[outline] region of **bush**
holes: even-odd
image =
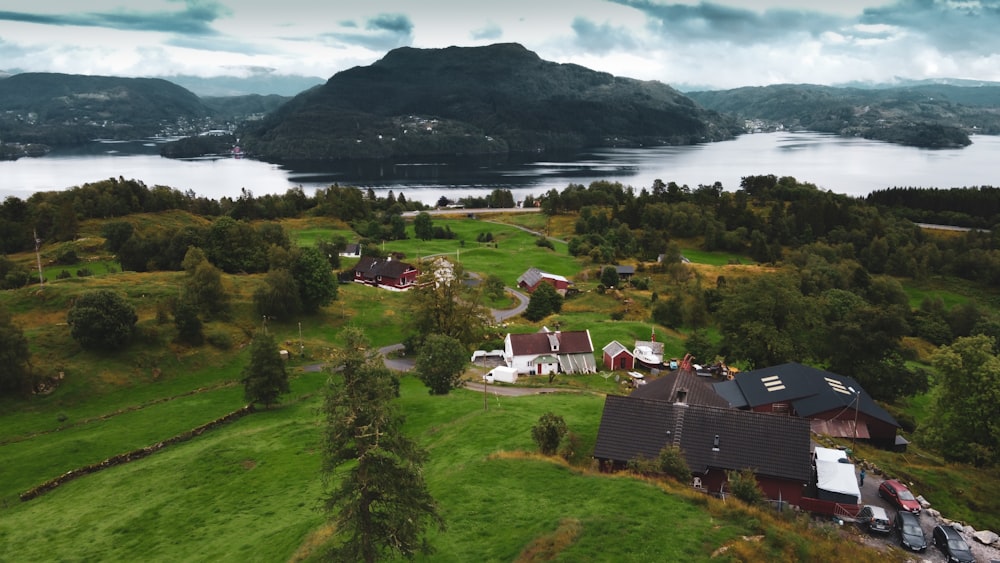
[[[726,471],[729,482],[730,490],[734,496],[749,505],[755,505],[760,504],[765,500],[764,493],[757,481],[755,473],[752,469],[747,468],[740,471]]]
[[[82,347],[90,349],[115,349],[127,344],[132,338],[138,318],[134,308],[128,300],[120,295],[109,290],[100,290],[81,295],[68,313],[67,322],[70,327],[71,335]]]
[[[657,459],[657,464],[659,471],[663,474],[673,478],[682,483],[688,483],[691,479],[692,474],[688,465],[680,448],[668,445],[662,449]]]
[[[230,334],[221,330],[214,330],[205,334],[205,341],[212,346],[221,350],[230,350],[233,346],[233,340]]]
[[[537,246],[554,250],[554,246],[552,242],[547,238],[543,236],[537,237],[535,242],[536,246]]]
[[[572,461],[580,451],[581,441],[580,437],[575,433],[571,431],[567,431],[563,436],[560,441],[557,452],[559,456],[568,461]]]
[[[78,269],[76,272],[76,276],[79,277],[88,277],[94,274],[92,272],[89,268],[83,267],[85,268]]]
[[[68,279],[72,277],[71,273],[67,270],[63,269],[57,274],[56,279]]]
[[[538,422],[532,429],[532,436],[541,451],[544,455],[550,455],[555,454],[558,450],[562,439],[568,430],[565,421],[562,416],[557,415],[551,412],[547,412],[540,417]]]

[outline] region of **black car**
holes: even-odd
[[[900,544],[906,549],[919,552],[926,550],[927,544],[920,522],[919,517],[905,510],[899,510],[894,521],[894,528],[899,536]]]
[[[945,525],[941,524],[936,526],[933,531],[933,543],[946,555],[949,562],[962,563],[975,563],[975,559],[970,548],[955,528],[949,525]]]

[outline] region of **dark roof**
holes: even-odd
[[[871,417],[898,427],[898,422],[886,411],[875,402],[853,378],[796,363],[788,363],[780,365],[736,374],[734,380],[745,398],[749,408],[779,402],[789,402],[799,416],[806,418],[836,409],[855,408],[855,395],[850,389],[857,390],[861,397],[857,409]]]
[[[744,396],[735,380],[728,380],[712,384],[715,392],[728,402],[732,408],[745,408],[749,406]]]
[[[552,353],[560,354],[593,353],[593,345],[588,331],[575,331],[553,332],[542,331],[528,334],[509,334],[511,341],[511,347],[513,355],[530,355]],[[552,350],[552,342],[554,338],[558,343],[558,350]]]
[[[386,259],[381,259],[370,256],[363,256],[356,265],[354,270],[361,273],[364,278],[373,280],[378,276],[397,279],[401,278],[404,273],[414,269],[412,265],[398,260]]]
[[[808,482],[811,476],[810,443],[810,428],[807,420],[794,417],[691,404],[681,404],[651,399],[609,395],[606,399],[594,451],[595,458],[626,462],[640,455],[654,459],[664,446],[670,444],[679,446],[692,472],[702,474],[713,468],[728,470],[752,469],[759,475]]]
[[[615,268],[619,275],[633,275],[635,272],[635,267],[630,265],[616,265]]]
[[[683,401],[692,404],[730,408],[730,403],[716,392],[713,386],[702,378],[691,372],[677,370],[651,381],[632,392],[630,396],[676,402],[682,398],[678,396],[678,391],[686,391]]]

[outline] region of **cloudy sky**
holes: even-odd
[[[1000,0],[721,0],[710,2],[682,0],[507,0],[487,3],[474,0],[171,0],[4,0],[0,6],[0,70],[58,72],[125,76],[244,75],[252,72],[327,77],[352,66],[370,64],[395,47],[433,48],[518,42],[548,60],[573,63],[623,76],[657,80],[683,88],[723,88],[793,82],[833,84],[856,80],[886,82],[894,78],[959,78],[1000,81]]]

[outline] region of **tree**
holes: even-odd
[[[298,251],[293,263],[292,274],[297,285],[303,312],[309,314],[317,312],[320,307],[330,304],[337,296],[337,282],[333,275],[328,259],[317,249],[306,247]]]
[[[486,278],[483,285],[484,294],[491,299],[498,300],[504,297],[506,290],[505,284],[502,278],[496,274],[489,274]]]
[[[30,390],[32,382],[32,375],[28,342],[20,328],[14,324],[11,316],[5,308],[0,308],[0,363],[3,367],[0,371],[0,397],[23,393]]]
[[[931,415],[921,431],[925,438],[948,459],[971,463],[980,466],[1000,463],[1000,358],[994,352],[992,339],[985,335],[957,338],[952,345],[940,348],[933,358],[933,365],[938,371],[932,391]]]
[[[80,295],[66,317],[72,336],[82,347],[89,349],[115,349],[128,343],[132,336],[138,319],[134,307],[122,296],[109,290],[100,290]]]
[[[429,389],[429,393],[433,395],[441,395],[448,394],[451,389],[460,387],[461,377],[468,359],[468,353],[461,342],[450,336],[438,334],[431,334],[425,338],[417,357],[415,367],[419,378]]]
[[[482,305],[478,288],[466,286],[463,282],[464,271],[460,264],[453,265],[444,259],[439,259],[429,265],[419,278],[417,287],[409,291],[409,298],[411,317],[411,326],[414,335],[411,340],[414,352],[419,351],[423,341],[428,335],[437,334],[452,337],[466,347],[481,342],[492,320],[488,310]]]
[[[253,301],[257,314],[266,317],[288,320],[301,312],[302,308],[298,286],[293,276],[288,270],[282,269],[270,270],[265,277],[264,282],[253,294]]]
[[[402,433],[402,419],[393,400],[398,396],[398,380],[377,355],[360,330],[351,328],[344,332],[345,346],[335,360],[342,373],[329,379],[324,403],[325,421],[322,469],[327,486],[336,485],[325,494],[324,505],[336,533],[336,544],[328,555],[332,560],[372,562],[397,556],[412,558],[416,553],[430,554],[433,550],[426,538],[426,529],[433,524],[444,529],[443,519],[438,515],[436,503],[429,492],[421,470],[427,454]]]
[[[683,484],[687,484],[691,479],[692,474],[687,463],[682,450],[678,447],[671,445],[665,445],[661,450],[657,460],[658,471],[674,479]]]
[[[556,453],[563,436],[567,433],[568,429],[563,417],[550,412],[546,412],[539,419],[532,429],[532,436],[535,442],[543,455],[552,455]]]
[[[222,281],[221,271],[207,260],[204,252],[199,247],[189,247],[181,264],[187,274],[184,283],[184,291],[182,300],[191,302],[197,309],[206,313],[210,316],[225,318],[229,312],[229,295]]]
[[[562,298],[556,291],[552,285],[543,282],[539,284],[532,293],[527,307],[523,315],[528,319],[532,321],[538,321],[552,314],[557,313],[561,310],[562,302]]]
[[[187,299],[182,298],[176,302],[174,310],[174,320],[175,326],[178,332],[177,341],[197,346],[204,342],[203,325],[201,320],[198,316],[198,308],[195,303]]]
[[[273,337],[266,333],[256,335],[251,344],[249,364],[243,368],[241,381],[244,385],[245,399],[250,403],[262,403],[267,407],[277,402],[279,396],[288,393],[290,389],[284,361],[281,357],[276,343]]]
[[[619,276],[616,268],[612,266],[607,266],[602,269],[600,278],[601,284],[610,289],[617,287],[619,280]]]
[[[433,222],[429,213],[425,212],[421,212],[414,218],[414,230],[416,238],[423,240],[432,240],[434,233]]]

